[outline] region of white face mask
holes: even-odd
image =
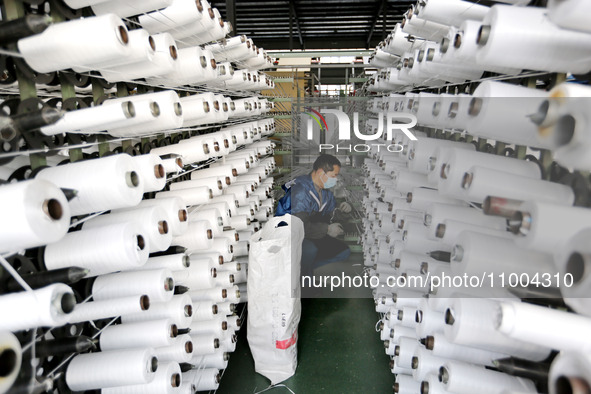
[[[335,178],[328,177],[328,176],[325,171],[325,177],[326,175],[327,179],[328,180],[324,181],[324,188],[329,189],[335,186],[336,186],[337,182],[336,176]]]

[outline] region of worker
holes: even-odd
[[[350,254],[350,250],[346,244],[337,238],[344,234],[343,226],[335,221],[336,217],[350,213],[352,209],[350,203],[342,202],[337,209],[335,195],[329,190],[336,185],[338,176],[341,169],[341,163],[335,156],[324,154],[316,159],[310,174],[297,177],[286,186],[290,188],[291,200],[290,204],[291,214],[302,220],[304,224],[305,236],[302,247],[301,276],[312,276],[314,269],[327,264],[347,259]]]

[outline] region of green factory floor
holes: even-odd
[[[388,368],[389,359],[375,330],[375,325],[378,317],[368,289],[357,289],[347,298],[343,292],[337,295],[341,298],[311,298],[302,300],[302,317],[298,332],[298,367],[295,375],[282,383],[297,394],[334,393],[391,393],[394,377]],[[236,352],[231,355],[229,365],[225,372],[217,393],[224,394],[250,394],[257,393],[269,387],[269,381],[254,371],[254,363],[246,338],[246,326],[240,332]],[[353,256],[346,262],[336,263],[316,271],[317,275],[343,272],[350,273],[361,272],[359,264]],[[265,392],[289,393],[285,387],[277,387]]]

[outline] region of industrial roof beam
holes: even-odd
[[[290,0],[289,4],[290,8],[290,13],[294,19],[295,21],[298,32],[298,36],[301,48],[304,49],[304,44],[302,32],[297,13],[296,12],[296,8],[294,2],[294,0]]]
[[[366,40],[366,48],[369,48],[369,45],[374,32],[376,27],[379,20],[379,16],[384,12],[384,14],[386,13],[387,9],[387,1],[385,0],[378,0],[380,1],[380,5],[376,14],[374,15],[371,27]]]
[[[236,15],[236,0],[226,0],[226,17],[232,26],[232,32],[234,35],[237,34]]]

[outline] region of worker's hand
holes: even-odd
[[[338,208],[341,212],[346,213],[350,213],[352,210],[352,208],[350,204],[346,202],[342,202],[339,206]]]
[[[332,237],[335,238],[339,236],[344,234],[344,231],[341,224],[339,223],[333,223],[328,226],[328,229],[327,234]]]

